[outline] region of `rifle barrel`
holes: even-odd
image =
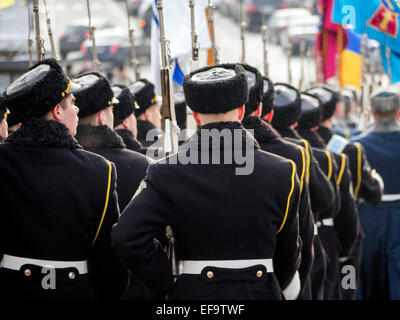
[[[141,77],[138,68],[136,53],[134,41],[134,31],[136,31],[132,28],[131,27],[130,15],[129,11],[128,0],[125,0],[126,8],[128,23],[128,32],[129,40],[131,47],[131,55],[132,57],[131,62],[134,70],[135,76],[135,80],[139,80]]]
[[[53,35],[51,27],[51,21],[49,17],[47,7],[46,0],[43,0],[44,2],[46,18],[48,32],[51,48],[51,53],[53,58],[56,59],[57,59],[55,47],[54,42]]]
[[[90,37],[92,42],[93,60],[93,68],[95,72],[98,72],[99,70],[99,62],[97,57],[97,53],[95,39],[95,28],[96,27],[92,26],[91,17],[90,4],[89,0],[87,0],[87,6],[89,23],[89,27]]]
[[[35,37],[36,43],[36,47],[37,61],[41,61],[42,60],[41,51],[41,45],[40,28],[39,9],[39,5],[38,0],[33,0],[33,10],[35,18],[35,22],[36,38]]]

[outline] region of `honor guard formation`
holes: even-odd
[[[373,72],[367,89],[366,67],[360,71],[360,86],[344,85],[342,80],[305,82],[303,73],[299,87],[293,83],[289,68],[289,82],[278,81],[269,74],[265,20],[262,20],[264,72],[246,61],[244,5],[240,0],[242,61],[219,61],[214,22],[214,5],[205,0],[211,41],[207,65],[200,67],[195,18],[206,14],[196,6],[201,1],[188,1],[186,8],[191,14],[191,30],[186,30],[192,40],[190,67],[181,77],[181,88],[176,85],[176,71],[172,72],[168,35],[164,24],[168,24],[168,6],[160,0],[153,4],[153,14],[157,16],[161,57],[157,81],[140,76],[132,30],[129,26],[131,58],[135,76],[135,81],[113,81],[101,69],[101,50],[96,51],[95,36],[90,7],[87,0],[89,23],[88,37],[92,44],[91,68],[78,75],[67,74],[60,59],[46,56],[40,41],[36,43],[37,59],[0,92],[0,294],[2,299],[61,300],[341,300],[400,299],[400,124],[400,88],[388,64],[389,84],[375,83]],[[38,15],[38,1],[33,1],[33,14]],[[330,54],[325,46],[325,61]]]

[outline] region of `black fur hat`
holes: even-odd
[[[131,93],[128,88],[124,85],[114,85],[112,88],[114,96],[119,102],[114,104],[114,127],[119,125],[128,117],[135,111],[135,97]]]
[[[20,77],[7,88],[3,95],[5,106],[22,122],[33,117],[40,118],[55,107],[65,97],[69,94],[75,93],[79,86],[71,81],[65,74],[60,66],[55,59],[50,58],[41,61],[32,66],[29,70]]]
[[[249,115],[255,111],[256,111],[260,104],[262,100],[263,92],[263,88],[264,82],[261,73],[255,68],[246,64],[239,64],[245,69],[248,81],[249,99],[246,104],[246,108],[245,115]]]
[[[8,127],[11,127],[21,122],[19,121],[15,118],[14,114],[9,113],[7,116],[7,119]]]
[[[325,85],[320,85],[309,89],[305,91],[316,96],[321,100],[322,106],[322,117],[321,121],[323,121],[330,118],[334,115],[336,108],[337,103],[342,99],[340,92],[333,89]]]
[[[146,111],[145,110],[151,106],[156,103],[158,95],[155,92],[155,87],[152,83],[145,79],[141,79],[136,81],[129,86],[130,93],[134,95],[137,105],[135,109],[135,115],[138,116]]]
[[[185,76],[183,82],[183,87],[187,104],[193,111],[205,114],[212,114],[225,113],[245,105],[248,101],[248,88],[246,72],[242,66],[238,64],[220,64],[218,65],[210,66],[199,69]]]
[[[89,73],[83,74],[74,79],[75,82],[81,85],[81,88],[74,94],[76,99],[76,105],[80,110],[78,114],[79,118],[84,118],[105,109],[114,103],[114,94],[112,90],[108,80],[101,74],[96,72]]]
[[[274,86],[271,80],[265,77],[263,77],[263,92],[262,105],[263,103],[261,117],[263,117],[272,111],[275,98],[275,95]]]
[[[321,121],[322,115],[322,104],[320,100],[317,96],[307,93],[303,92],[301,95],[301,113],[300,117],[298,121],[298,127],[301,129],[310,129],[318,126]]]
[[[186,127],[187,114],[186,109],[186,103],[185,98],[183,93],[179,92],[178,92],[174,94],[174,102],[176,118],[177,124],[181,130],[185,129]]]
[[[284,83],[276,83],[274,86],[275,95],[274,108],[274,115],[272,119],[272,124],[274,128],[279,129],[285,129],[289,127],[298,121],[300,115],[301,109],[301,101],[300,94],[298,90],[292,86]]]

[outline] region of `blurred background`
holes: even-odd
[[[317,81],[317,71],[313,56],[313,50],[320,25],[320,18],[317,11],[317,0],[243,0],[243,9],[244,19],[247,25],[246,38],[246,62],[263,72],[263,46],[261,32],[261,27],[263,20],[268,28],[268,51],[269,75],[274,82],[285,82],[289,81],[288,62],[288,55],[291,59],[291,83],[297,87],[302,77],[304,87]],[[50,18],[55,47],[58,59],[71,77],[92,69],[92,43],[90,39],[86,1],[82,0],[47,0],[45,6],[44,1],[40,0],[40,28],[47,57],[51,54],[47,25],[46,12]],[[95,37],[100,69],[113,83],[131,83],[134,79],[134,73],[131,64],[131,50],[129,40],[126,4],[124,0],[96,0],[90,2],[92,23],[96,28]],[[32,55],[36,61],[35,44],[35,29],[33,25],[32,0],[0,0],[0,93],[28,67],[29,61],[28,39],[33,40]],[[215,18],[215,29],[216,41],[219,51],[220,62],[240,62],[241,56],[240,25],[240,15],[239,0],[212,0],[216,7]],[[128,8],[132,26],[135,30],[134,34],[135,48],[141,76],[152,80],[151,67],[151,28],[153,16],[152,7],[154,0],[128,0]],[[200,50],[200,67],[207,64],[207,50]],[[305,47],[301,51],[301,42]]]

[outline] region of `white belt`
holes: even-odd
[[[27,258],[17,257],[4,254],[3,259],[0,264],[0,267],[3,268],[19,271],[23,265],[29,264],[32,265],[51,268],[76,268],[79,272],[79,274],[84,274],[88,273],[88,265],[86,260],[82,261],[59,261],[43,260]]]
[[[382,197],[382,201],[386,202],[399,201],[400,199],[400,194],[384,194]]]
[[[213,260],[202,261],[186,260],[180,261],[180,273],[191,274],[201,274],[202,270],[206,267],[213,267],[235,269],[240,269],[249,267],[257,265],[263,265],[266,267],[267,273],[273,272],[273,259],[251,259],[247,260],[219,260],[211,261]]]
[[[318,225],[316,224],[314,224],[314,235],[318,235]]]
[[[323,219],[322,221],[322,225],[327,226],[334,226],[334,220],[333,218],[329,218],[327,219]]]

